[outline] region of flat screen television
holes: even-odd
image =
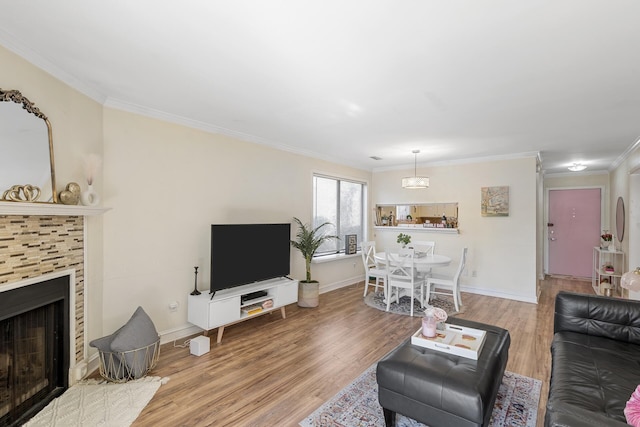
[[[211,238],[210,293],[214,295],[216,291],[274,278],[288,276],[290,272],[290,223],[276,223],[272,224],[211,224]]]

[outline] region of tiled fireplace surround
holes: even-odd
[[[84,316],[85,306],[84,271],[84,217],[76,215],[0,215],[0,292],[10,285],[25,283],[30,285],[40,276],[60,275],[64,273],[72,273],[71,277],[75,282],[75,297],[74,320],[71,327],[75,332],[70,341],[75,343],[71,352],[70,367],[83,362],[86,358],[84,345],[85,339]],[[75,380],[70,377],[71,383]]]

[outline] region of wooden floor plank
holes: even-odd
[[[282,319],[279,313],[261,316],[226,328],[222,343],[216,344],[213,334],[211,352],[199,357],[190,355],[189,349],[176,347],[171,343],[162,346],[160,362],[151,375],[170,377],[170,381],[163,385],[135,422],[133,427],[150,426],[297,426],[302,419],[347,385],[367,368],[402,342],[420,327],[420,319],[383,312],[365,305],[362,296],[363,284],[357,284],[321,295],[319,308],[300,308],[294,305],[287,306],[287,319]],[[556,293],[561,289],[593,294],[590,282],[548,277],[541,285],[540,303],[534,304],[466,293],[462,294],[464,306],[460,317],[508,328],[512,339],[507,370],[542,380],[543,384],[538,416],[538,425],[542,426],[550,371],[550,345],[553,327],[553,306]]]

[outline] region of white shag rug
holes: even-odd
[[[161,385],[166,383],[170,378],[150,377],[145,377],[140,379],[122,383],[110,383],[103,380],[87,380],[79,382],[68,389],[60,396],[49,403],[46,407],[27,422],[24,426],[33,427],[81,427],[90,426],[123,427],[130,426],[135,420],[154,395]]]

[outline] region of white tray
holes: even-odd
[[[445,330],[437,330],[437,335],[433,338],[423,337],[421,327],[411,338],[411,343],[415,345],[475,360],[477,360],[485,341],[486,331],[445,323]]]

